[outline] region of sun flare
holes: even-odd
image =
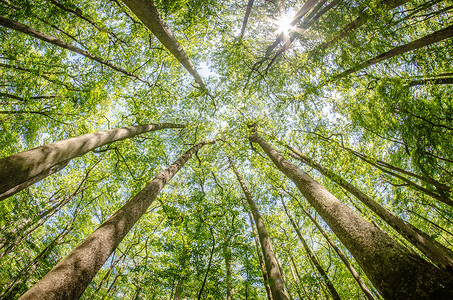
[[[278,31],[277,31],[279,34],[282,33],[286,35],[293,27],[291,24],[292,18],[291,18],[287,15],[283,15],[276,23],[278,26]]]

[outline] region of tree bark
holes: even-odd
[[[146,211],[157,196],[160,191],[192,156],[196,152],[204,145],[215,143],[216,139],[209,141],[204,141],[196,145],[183,154],[181,157],[159,174],[136,195],[114,214],[101,224],[101,226],[88,237],[20,298],[21,300],[32,299],[78,299],[101,267],[133,226]]]
[[[258,143],[280,171],[293,181],[304,196],[326,222],[341,241],[355,258],[368,277],[384,298],[389,299],[451,299],[453,295],[453,282],[450,274],[439,269],[426,261],[394,240],[384,232],[375,227],[366,221],[355,212],[341,202],[307,174],[286,160],[264,140],[255,133],[249,137],[251,142]]]
[[[418,39],[401,46],[396,47],[375,57],[364,62],[354,67],[347,70],[340,74],[333,77],[334,81],[345,77],[360,70],[398,55],[430,45],[452,37],[453,37],[453,25],[450,26]]]
[[[246,28],[249,17],[251,13],[252,8],[254,3],[254,0],[249,0],[247,5],[246,12],[244,17],[243,22],[239,39],[242,39],[245,33]]]
[[[439,267],[453,273],[453,252],[439,243],[433,240],[430,236],[394,214],[361,191],[356,187],[348,182],[343,178],[339,176],[332,171],[322,166],[303,154],[288,146],[290,150],[296,153],[295,158],[312,167],[319,171],[323,175],[335,182],[353,195],[368,207],[394,229],[424,254]]]
[[[260,243],[255,232],[254,226],[255,222],[254,223],[253,217],[246,205],[246,204],[242,199],[244,208],[246,210],[249,217],[250,222],[252,231],[252,234],[254,238],[256,248],[258,259],[260,265],[263,278],[263,283],[265,287],[268,299],[269,300],[273,300],[272,297],[272,293],[269,284],[269,280],[268,278],[266,269],[260,249],[261,248]]]
[[[295,199],[298,203],[304,214],[308,216],[318,229],[323,236],[334,250],[355,279],[359,286],[362,290],[368,300],[375,300],[375,298],[371,292],[365,284],[358,273],[355,269],[349,262],[347,258],[339,248],[335,244],[330,238],[319,223],[304,209],[298,199],[292,194],[285,190],[286,193]]]
[[[146,132],[169,128],[181,128],[185,127],[184,125],[165,123],[140,125],[101,131],[95,133],[87,134],[49,144],[29,150],[0,159],[0,200],[12,195],[18,191],[38,181],[55,172],[60,170],[72,159],[76,157],[81,156],[94,149],[113,142],[133,137]]]
[[[228,157],[231,166],[238,180],[245,195],[247,201],[251,209],[257,229],[263,254],[270,285],[273,300],[289,300],[285,290],[282,275],[280,272],[270,239],[263,221],[256,205],[242,177],[236,168],[232,160]]]
[[[7,18],[3,16],[0,16],[0,25],[23,33],[33,37],[52,44],[70,51],[77,53],[90,59],[96,61],[128,76],[133,77],[144,83],[150,85],[150,83],[142,79],[138,76],[121,68],[114,65],[110,62],[104,59],[98,57],[84,50],[60,40],[54,37],[40,32],[35,29],[30,27],[26,25],[13,20]]]
[[[209,256],[208,265],[205,274],[202,284],[202,285],[198,294],[198,300],[201,300],[202,295],[207,279],[211,266],[214,252],[216,243],[215,238],[212,227],[209,224],[209,227],[211,235],[212,245],[210,253],[210,258]]]
[[[290,221],[291,224],[295,230],[308,256],[308,257],[315,267],[323,279],[327,287],[332,298],[336,300],[340,300],[341,299],[333,284],[327,274],[314,254],[303,237],[295,222],[288,212],[286,205],[282,196],[281,198],[281,202],[283,206],[285,212]]]
[[[140,20],[176,58],[193,77],[203,90],[207,90],[205,85],[196,69],[182,47],[174,36],[170,29],[160,16],[152,0],[122,0],[126,5]]]

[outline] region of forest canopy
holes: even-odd
[[[371,299],[453,299],[453,5],[448,0],[252,0],[230,1],[200,0],[0,0],[0,299]]]

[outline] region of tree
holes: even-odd
[[[375,286],[385,297],[396,298],[400,295],[408,295],[410,296],[424,294],[424,297],[445,297],[453,292],[447,288],[448,284],[448,273],[443,273],[423,259],[394,241],[382,231],[368,223],[357,214],[343,204],[309,176],[298,168],[287,161],[266,142],[255,133],[250,136],[250,141],[259,144],[277,167],[294,182],[301,192],[329,225],[357,260]],[[420,276],[428,276],[418,282]],[[360,232],[356,232],[355,228],[361,228]],[[430,282],[435,276],[439,279]],[[397,276],[392,279],[391,276]]]
[[[184,125],[163,123],[165,124],[157,124],[139,125],[116,129],[111,129],[81,136],[62,141],[57,142],[33,149],[7,157],[0,160],[0,172],[4,177],[0,178],[3,183],[0,187],[0,199],[3,199],[13,194],[53,173],[62,169],[72,159],[107,144],[136,136],[146,132],[158,130],[166,128],[184,128]]]
[[[432,295],[443,284],[450,285],[453,242],[453,160],[452,45],[448,30],[452,25],[452,4],[445,0],[392,1],[282,0],[251,1],[183,0],[40,0],[34,1],[0,0],[0,126],[0,159],[7,171],[0,167],[0,186],[6,187],[13,178],[23,178],[7,188],[0,204],[0,296],[16,300],[54,274],[60,259],[74,257],[94,232],[104,231],[106,222],[146,188],[150,180],[198,142],[220,136],[225,140],[193,154],[179,171],[176,180],[169,181],[139,218],[136,214],[127,231],[113,236],[97,264],[83,264],[76,273],[92,267],[85,281],[72,277],[81,299],[223,299],[254,300],[271,299],[277,280],[281,298],[302,299],[338,298],[343,299],[452,299],[448,289]],[[103,130],[112,133],[137,124],[187,124],[177,130],[156,130],[151,134],[125,134],[126,138],[85,147],[85,142],[74,142],[50,162],[32,161],[35,152]],[[260,136],[298,168],[288,168],[308,180],[302,187],[317,187],[317,199],[279,170],[257,143],[249,141],[249,123],[260,127]],[[232,160],[254,204],[250,206],[227,157]],[[271,245],[275,260],[262,253],[265,245]],[[252,210],[259,212],[260,225],[256,231]],[[325,210],[326,199],[337,205],[339,209]],[[13,157],[21,157],[27,166],[10,163]],[[25,176],[29,169],[37,171],[31,176]],[[348,71],[339,81],[333,78]],[[267,263],[276,273],[266,271]]]
[[[84,291],[86,287],[97,272],[126,235],[138,219],[143,215],[154,200],[160,191],[165,185],[191,157],[195,153],[202,147],[207,144],[215,143],[215,139],[211,141],[204,141],[196,145],[183,154],[180,158],[158,175],[139,193],[127,202],[124,206],[108,219],[94,232],[88,237],[65,258],[58,263],[49,273],[21,297],[23,299],[32,299],[45,297],[49,299],[72,298],[78,298]]]

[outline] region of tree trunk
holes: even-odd
[[[158,130],[166,128],[183,128],[184,125],[173,124],[169,123],[159,123],[157,124],[152,124],[133,126],[122,128],[106,130],[80,136],[49,144],[6,157],[0,160],[0,200],[12,195],[16,192],[24,188],[26,184],[31,184],[63,168],[68,161],[78,156],[81,156],[94,149],[113,142],[133,137],[146,132]]]
[[[333,284],[327,274],[314,254],[303,237],[295,222],[288,212],[287,208],[283,199],[281,196],[281,202],[286,214],[289,219],[291,224],[295,230],[310,260],[313,264],[323,279],[327,287],[332,298],[336,300],[340,300],[341,299]]]
[[[217,140],[214,140],[201,142],[190,149],[171,165],[161,172],[155,178],[113,215],[103,222],[101,226],[88,237],[20,298],[21,300],[32,299],[78,299],[82,294],[95,275],[118,245],[137,221],[146,211],[161,190],[190,158],[196,152],[204,145],[213,143]]]
[[[451,299],[453,295],[453,282],[450,274],[444,272],[393,240],[390,236],[369,223],[331,194],[321,185],[300,169],[287,161],[264,140],[255,133],[249,137],[251,142],[258,143],[280,171],[293,181],[304,196],[326,222],[341,241],[355,258],[368,277],[384,298],[389,299]]]
[[[319,171],[323,175],[335,182],[356,197],[369,208],[400,234],[430,259],[438,266],[447,270],[448,271],[453,273],[453,254],[450,250],[434,240],[428,235],[394,214],[362,192],[356,187],[348,182],[343,178],[301,153],[289,147],[296,154],[295,158],[312,167]]]
[[[246,26],[254,3],[254,0],[249,0],[247,5],[246,12],[244,17],[243,22],[239,39],[242,39],[245,33]]]
[[[263,221],[256,205],[242,177],[236,168],[232,160],[228,157],[231,166],[238,180],[245,195],[247,201],[251,209],[257,229],[263,254],[270,285],[273,300],[288,300],[281,274],[279,270],[277,262],[270,239]]]
[[[212,245],[210,253],[210,258],[209,256],[208,264],[203,281],[202,285],[198,294],[198,300],[201,300],[202,295],[207,279],[211,266],[214,252],[216,243],[215,238],[212,227],[209,224],[209,227],[211,235]]]
[[[309,294],[306,290],[302,282],[302,280],[298,271],[294,260],[291,254],[289,252],[289,257],[291,262],[291,266],[290,264],[292,275],[295,281],[296,281],[296,277],[294,275],[294,271],[297,278],[298,286],[299,288],[302,287],[302,289],[308,300],[311,300],[311,298]],[[300,297],[300,299],[304,299],[304,297]]]
[[[340,258],[360,287],[368,300],[375,300],[375,298],[371,292],[365,284],[358,273],[355,269],[349,262],[346,256],[342,252],[335,244],[330,238],[319,223],[304,209],[298,199],[292,194],[285,190],[286,193],[295,199],[298,203],[304,214],[308,216],[312,222],[313,222],[320,232],[328,242],[329,244],[334,250]]]
[[[232,294],[233,296],[232,289],[232,280],[231,261],[231,248],[229,244],[225,246],[224,247],[224,257],[225,261],[226,277],[226,300],[232,300]]]
[[[110,62],[104,59],[98,57],[82,49],[72,45],[48,35],[40,32],[35,29],[30,27],[26,25],[13,20],[7,18],[3,16],[0,16],[0,25],[26,34],[33,37],[60,47],[79,54],[109,67],[128,76],[133,77],[144,83],[150,85],[150,83],[142,79],[138,76],[121,68],[114,65]]]
[[[261,248],[260,243],[255,232],[254,225],[255,221],[254,223],[253,217],[246,205],[246,204],[242,199],[244,208],[247,212],[248,213],[252,231],[252,234],[254,238],[257,254],[262,273],[263,279],[263,283],[265,287],[268,299],[269,300],[273,300],[272,297],[272,293],[269,284],[269,280],[268,278],[266,269],[260,249]]]
[[[160,16],[152,0],[122,0],[126,5],[140,20],[159,40],[176,58],[193,77],[203,90],[207,90],[205,85],[196,69],[182,47],[174,36],[170,29]]]
[[[340,74],[333,77],[334,80],[338,80],[358,71],[380,62],[391,58],[395,56],[433,44],[452,37],[453,35],[453,25],[450,26],[418,39],[401,46],[396,47],[386,52],[379,55],[360,64],[355,67],[349,69]]]
[[[347,36],[351,32],[355,30],[361,26],[366,23],[366,21],[373,16],[369,13],[365,13],[364,15],[359,17],[352,21],[341,30],[340,30],[339,34],[329,41],[325,42],[320,45],[321,48],[327,49],[340,40]],[[383,0],[382,3],[383,5],[387,6],[388,10],[390,10],[402,5],[409,0]]]

